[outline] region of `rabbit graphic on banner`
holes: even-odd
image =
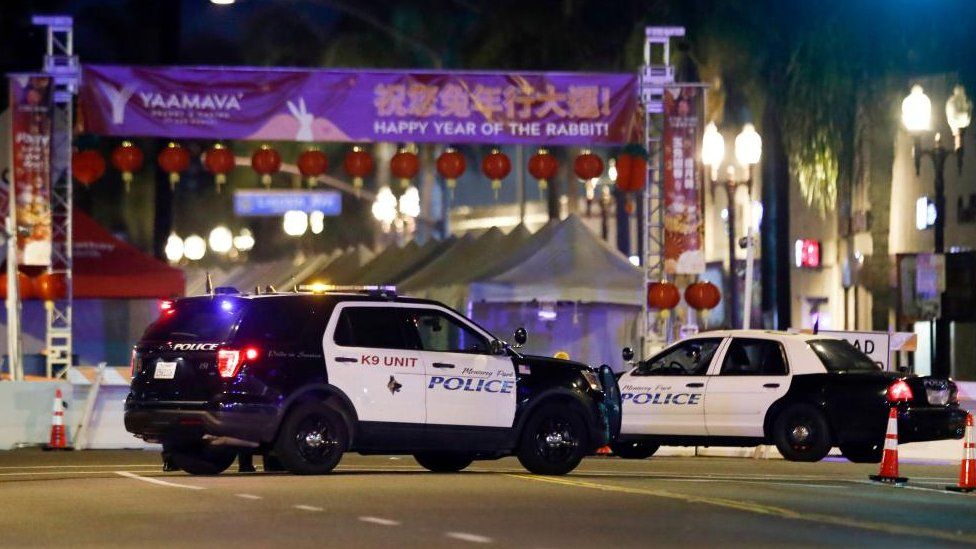
[[[287,101],[287,107],[291,113],[299,123],[299,127],[295,139],[298,141],[313,141],[313,130],[312,126],[314,121],[314,114],[308,112],[305,103],[304,98],[300,97],[297,106],[291,101]]]

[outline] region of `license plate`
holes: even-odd
[[[174,379],[177,365],[177,362],[165,362],[161,361],[156,363],[154,373],[154,379]]]

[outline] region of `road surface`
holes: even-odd
[[[912,479],[906,487],[877,486],[866,479],[877,467],[835,460],[812,464],[732,458],[655,458],[639,461],[589,457],[576,472],[561,478],[528,475],[514,459],[477,463],[459,475],[426,473],[408,456],[361,456],[349,453],[332,476],[302,477],[281,473],[226,473],[217,477],[193,477],[180,473],[162,473],[158,453],[133,451],[97,451],[60,453],[20,450],[0,454],[0,547],[114,546],[145,547],[201,545],[232,547],[459,547],[485,545],[504,547],[631,547],[691,545],[858,545],[899,546],[976,544],[976,496],[943,492],[943,485],[956,482],[956,467],[902,464],[902,474]]]

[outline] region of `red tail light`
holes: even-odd
[[[217,364],[219,373],[222,378],[231,378],[236,376],[245,362],[257,359],[261,352],[255,347],[247,347],[243,350],[222,349],[218,350]]]
[[[171,300],[161,300],[159,303],[159,310],[162,312],[168,312],[174,309],[175,303]]]
[[[913,394],[911,389],[905,380],[899,380],[889,386],[887,392],[887,400],[891,402],[908,401],[913,399]]]

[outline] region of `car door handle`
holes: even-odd
[[[354,363],[358,362],[357,359],[348,357],[336,357],[335,360],[336,362],[345,363]]]
[[[765,388],[776,388],[780,387],[780,384],[778,383],[767,383],[762,386]]]
[[[699,388],[704,386],[704,383],[698,382],[694,382],[696,383],[688,383],[687,382],[686,387],[693,388]]]
[[[455,368],[455,364],[445,363],[440,363],[436,362],[431,364],[435,368],[448,368],[452,369]]]

